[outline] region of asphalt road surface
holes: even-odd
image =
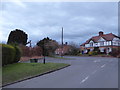
[[[47,62],[62,63],[68,63],[72,65],[68,67],[51,73],[41,76],[27,80],[17,83],[4,87],[7,88],[118,88],[118,59],[116,58],[98,57],[84,57],[68,56],[64,56],[67,58],[71,58],[69,59],[62,59],[48,58],[47,56],[46,60]],[[41,62],[42,62],[42,60],[38,61]]]

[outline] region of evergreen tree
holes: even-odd
[[[10,32],[8,39],[7,44],[14,44],[12,43],[25,45],[27,44],[28,35],[23,31],[19,29],[17,29],[15,30]]]

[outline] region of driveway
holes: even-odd
[[[4,87],[7,88],[118,88],[118,59],[116,58],[98,57],[82,57],[70,56],[66,56],[64,57],[69,59],[62,59],[48,58],[47,56],[46,61],[46,62],[63,63],[68,63],[72,65],[68,67],[60,70],[58,71],[52,72],[52,73],[41,76],[27,80],[17,83]],[[42,62],[42,60],[38,61],[41,62]]]

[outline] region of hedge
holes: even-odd
[[[21,52],[19,48],[16,46],[8,45],[4,44],[0,44],[2,45],[2,66],[9,64],[15,63],[19,61],[21,56]]]
[[[21,50],[18,46],[14,46],[14,47],[16,51],[14,59],[14,63],[16,63],[20,60],[21,56]]]

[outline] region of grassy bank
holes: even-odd
[[[44,64],[40,63],[18,63],[14,64],[8,65],[2,68],[3,72],[2,70],[2,77],[3,81],[2,79],[3,85],[14,82],[15,81],[21,80],[27,78],[34,76],[39,75],[48,71],[55,70],[66,66],[69,64],[57,63],[48,63]]]
[[[70,59],[72,58],[66,58],[63,56],[64,57],[58,56],[50,56],[48,57],[59,59],[68,59],[66,60]]]

